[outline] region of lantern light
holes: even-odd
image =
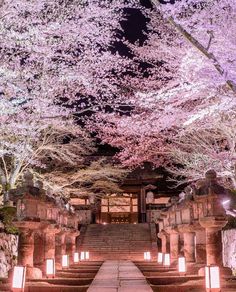
[[[79,254],[80,253],[76,252],[74,254],[73,260],[74,258],[74,263],[78,263],[79,261]]]
[[[205,279],[206,291],[209,292],[211,291],[218,292],[221,290],[220,285],[220,276],[219,267],[217,266],[206,266],[205,269]]]
[[[163,261],[163,253],[159,252],[158,254],[157,261],[160,265]]]
[[[148,260],[146,261],[151,260],[151,255],[149,251],[148,252],[144,252],[144,260]]]
[[[85,252],[82,251],[80,254],[80,259],[81,261],[85,260]]]
[[[164,254],[164,265],[165,267],[169,267],[170,265],[170,254]]]
[[[69,266],[69,256],[67,255],[62,255],[62,268],[68,268]]]
[[[180,274],[186,274],[186,261],[185,257],[179,257],[178,260],[178,270]]]
[[[54,277],[55,275],[55,260],[52,258],[48,258],[50,259],[46,259],[46,275],[49,277]]]
[[[89,251],[86,251],[85,254],[85,260],[89,260]]]
[[[12,287],[13,291],[16,291],[20,289],[23,291],[25,284],[26,271],[26,267],[20,266],[15,266],[13,272],[13,276]]]

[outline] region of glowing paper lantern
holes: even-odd
[[[151,256],[150,252],[144,252],[144,260],[148,260],[146,261],[151,260]]]
[[[179,257],[178,260],[178,270],[180,274],[185,274],[186,272],[186,262],[185,257]]]
[[[80,259],[81,261],[85,260],[85,252],[82,251],[80,254]]]
[[[55,275],[55,260],[52,258],[48,259],[46,259],[46,275],[49,276],[54,277]]]
[[[158,253],[157,262],[161,264],[163,261],[163,253]]]
[[[170,265],[170,254],[164,254],[164,265],[165,267],[169,267]]]
[[[88,260],[89,260],[89,252],[87,250],[85,253],[85,259]]]
[[[13,272],[13,276],[12,289],[22,289],[22,290],[24,289],[25,281],[26,271],[26,267],[20,266],[15,266]]]
[[[62,255],[62,268],[68,268],[69,266],[69,256],[67,255]]]
[[[220,287],[220,276],[219,267],[215,266],[208,266],[206,267],[205,268],[205,279],[206,291],[212,291],[219,292],[221,290]]]
[[[80,253],[76,252],[74,254],[73,261],[74,259],[74,263],[78,263],[79,261],[79,254]]]

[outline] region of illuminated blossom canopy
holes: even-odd
[[[92,106],[90,96],[102,104],[102,98],[107,103],[112,102],[108,99],[120,90],[114,80],[118,80],[122,70],[125,66],[129,66],[129,60],[111,52],[108,48],[115,39],[115,30],[120,29],[120,22],[123,12],[123,1],[114,1],[112,5],[106,0],[101,6],[99,1],[39,1],[2,1],[0,5],[0,31],[1,35],[0,58],[0,120],[1,124],[0,131],[1,136],[0,149],[0,161],[1,184],[6,191],[13,187],[27,168],[47,168],[50,160],[56,165],[63,163],[69,165],[75,165],[81,162],[84,155],[91,153],[93,146],[91,138],[76,122],[74,115],[75,111],[83,112],[85,105],[81,101],[78,108],[74,109],[72,105],[74,101],[86,97],[87,106]]]
[[[219,141],[223,139],[234,145],[235,136],[231,135],[230,140],[223,132],[218,130],[222,121],[231,126],[235,116],[236,90],[236,36],[234,32],[236,28],[236,6],[233,0],[213,1],[197,1],[191,0],[169,1],[159,1],[153,0],[154,8],[149,14],[150,18],[149,27],[151,32],[145,46],[150,48],[153,58],[162,58],[169,63],[170,74],[162,83],[159,89],[147,92],[143,90],[137,91],[132,100],[136,106],[134,111],[128,116],[112,113],[108,115],[98,114],[98,122],[96,126],[100,137],[106,142],[122,149],[118,156],[124,165],[134,167],[150,160],[156,166],[165,165],[177,175],[179,165],[183,164],[184,170],[178,172],[191,180],[200,176],[196,174],[204,163],[204,171],[216,165],[223,177],[226,173],[225,168],[230,169],[230,176],[235,177],[234,167],[226,166],[225,154],[208,156],[212,145],[210,139],[206,143],[209,147],[208,154],[201,149],[202,164],[198,163],[194,170],[190,167],[190,162],[194,165],[197,156],[191,155],[196,149],[196,143],[189,144],[189,132],[197,137],[203,131],[204,135],[214,133]],[[182,150],[188,153],[188,164],[176,154],[181,148],[178,140],[184,145]],[[156,27],[162,26],[163,20],[166,28],[162,30],[164,37],[154,33]],[[230,152],[229,147],[225,146],[225,148],[219,147],[218,152]],[[197,155],[198,162],[201,156]],[[175,69],[170,65],[174,65]]]
[[[0,119],[1,125],[0,164],[1,178],[6,187],[14,185],[20,173],[29,167],[45,167],[48,160],[63,161],[69,164],[78,163],[83,155],[91,152],[93,144],[87,133],[76,123],[75,114],[80,115],[89,111],[96,113],[93,117],[87,116],[83,119],[90,131],[97,131],[99,136],[103,141],[121,149],[118,155],[123,165],[134,167],[148,160],[157,166],[165,164],[168,168],[173,161],[182,162],[174,155],[179,139],[183,144],[189,132],[194,133],[203,130],[218,133],[214,126],[223,120],[229,123],[235,114],[236,53],[236,8],[233,0],[189,0],[163,1],[154,0],[152,9],[146,9],[135,1],[107,0],[102,1],[94,0],[51,1],[41,0],[6,0],[0,2],[0,32],[1,36],[0,55]],[[146,20],[147,31],[143,42],[131,42],[122,35],[122,22],[127,20],[127,12],[127,11],[141,11]],[[127,55],[122,55],[117,48],[120,42],[125,46]]]

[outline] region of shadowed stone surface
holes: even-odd
[[[131,291],[138,292],[151,292],[152,290],[147,283],[145,278],[138,268],[132,263],[134,262],[121,260],[122,261],[107,261],[102,265],[97,274],[95,278],[89,287],[88,292],[133,292]]]

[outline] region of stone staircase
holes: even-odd
[[[108,224],[104,225],[100,224],[92,224],[87,226],[87,229],[83,237],[82,242],[79,246],[79,251],[89,251],[91,260],[136,260],[136,261],[143,260],[143,255],[145,251],[150,251],[156,257],[156,247],[153,246],[151,239],[151,232],[149,224]]]

